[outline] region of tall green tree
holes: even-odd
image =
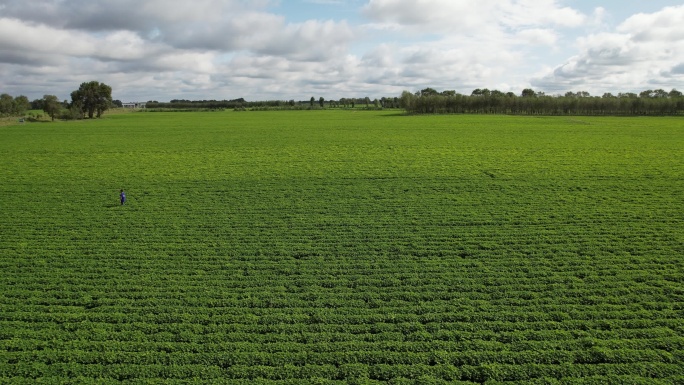
[[[8,116],[12,114],[13,110],[13,97],[8,94],[4,93],[0,95],[0,115],[6,115]]]
[[[525,90],[524,88],[521,94],[522,97],[532,97],[536,96],[536,95],[535,91],[529,88],[526,88]]]
[[[644,98],[648,98],[655,97],[655,92],[652,90],[646,90],[639,93],[639,97]]]
[[[42,106],[43,111],[49,115],[53,122],[56,115],[61,111],[62,105],[59,100],[55,95],[44,95],[42,102]]]
[[[654,91],[654,97],[661,98],[667,98],[669,93],[662,89],[657,89],[655,90]]]
[[[95,114],[99,118],[105,111],[109,109],[112,103],[112,90],[110,86],[96,81],[92,81],[90,82],[85,82],[80,85],[79,89],[71,93],[72,103],[71,101],[72,106],[79,106],[84,117],[87,114],[89,118],[93,118]]]
[[[31,105],[29,100],[26,96],[22,95],[15,97],[13,101],[13,111],[12,111],[15,116],[21,116],[25,114],[29,109]]]
[[[437,95],[438,93],[439,92],[430,87],[429,87],[420,91],[420,96],[428,96]]]
[[[408,111],[413,111],[415,107],[415,102],[416,96],[410,92],[408,91],[403,91],[400,98],[400,107]]]
[[[31,109],[34,110],[42,110],[43,108],[43,99],[33,99],[35,100],[31,101]]]

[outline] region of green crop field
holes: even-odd
[[[622,118],[471,116],[407,116],[385,111],[311,111],[197,113],[138,113],[107,115],[100,120],[0,126],[0,384],[68,383],[217,384],[675,384],[684,382],[684,121],[680,118]],[[117,193],[126,188],[128,203],[121,207]]]

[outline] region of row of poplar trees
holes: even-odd
[[[600,97],[593,97],[587,92],[568,92],[564,95],[550,96],[526,88],[519,96],[511,92],[505,93],[496,90],[476,89],[469,95],[464,95],[451,91],[438,92],[430,87],[415,93],[404,91],[400,99],[401,107],[411,114],[456,113],[487,114],[542,115],[621,115],[628,116],[651,115],[684,115],[684,95],[675,89],[669,92],[662,90],[647,90],[640,93],[620,93],[616,95],[607,93]]]

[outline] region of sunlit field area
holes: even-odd
[[[396,111],[299,111],[106,114],[101,120],[15,124],[0,126],[0,384],[60,383],[239,384],[600,384],[684,384],[684,126],[681,118],[552,117],[463,115],[405,116]],[[119,204],[119,190],[126,190],[127,204]]]

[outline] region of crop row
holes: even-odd
[[[267,343],[260,346],[256,343],[218,343],[202,338],[195,342],[185,342],[181,343],[146,341],[122,343],[114,340],[110,343],[80,340],[60,346],[36,349],[36,344],[29,341],[12,343],[0,360],[1,364],[15,364],[19,362],[44,362],[48,364],[66,362],[116,364],[121,363],[142,364],[149,363],[182,364],[209,363],[214,359],[220,359],[228,365],[244,364],[276,366],[290,363],[300,365],[309,364],[331,364],[338,365],[346,363],[381,364],[429,364],[446,363],[459,366],[497,363],[510,364],[551,364],[574,363],[588,364],[649,362],[675,364],[684,359],[684,349],[681,349],[682,339],[662,340],[660,346],[676,346],[680,349],[670,352],[645,345],[630,348],[628,343],[613,342],[611,348],[591,339],[581,339],[579,343],[562,345],[558,343],[540,344],[510,344],[510,350],[500,350],[502,344],[483,341],[473,341],[469,343],[451,343],[438,341],[434,343],[406,341],[402,344],[390,341],[374,342],[351,341],[345,342],[291,342]],[[16,350],[33,346],[33,350]]]
[[[513,331],[522,326],[530,330],[558,329],[569,328],[580,330],[585,329],[616,330],[622,328],[641,328],[652,325],[667,325],[678,331],[682,328],[676,321],[681,317],[681,311],[670,310],[656,311],[630,311],[623,308],[566,312],[561,307],[550,313],[538,312],[529,314],[523,309],[516,312],[504,308],[490,307],[483,309],[471,306],[454,306],[450,309],[422,304],[405,304],[393,307],[379,305],[368,308],[317,307],[314,301],[309,307],[273,306],[250,307],[237,305],[232,307],[203,307],[201,302],[170,306],[156,304],[149,307],[133,303],[129,306],[101,307],[87,307],[32,306],[24,308],[17,306],[5,306],[0,322],[68,323],[89,322],[104,322],[121,324],[143,322],[162,324],[189,322],[203,325],[228,324],[242,325],[246,328],[263,327],[258,325],[299,325],[303,327],[314,327],[309,325],[346,325],[350,330],[369,323],[384,325],[418,324],[423,325],[441,324],[443,330],[462,330],[467,331],[479,328],[470,324],[483,324],[497,331]]]
[[[424,380],[464,381],[478,383],[500,381],[504,382],[531,381],[538,379],[562,380],[566,378],[591,378],[592,376],[616,379],[622,377],[631,379],[630,383],[639,377],[644,378],[669,380],[682,379],[678,365],[668,364],[575,364],[571,363],[559,365],[533,364],[494,364],[477,366],[440,364],[433,365],[423,364],[394,365],[380,364],[375,365],[353,364],[331,365],[298,365],[288,364],[280,366],[248,365],[226,365],[220,362],[214,365],[207,363],[180,365],[152,364],[115,364],[109,365],[68,363],[48,365],[43,363],[8,365],[0,367],[0,376],[7,378],[17,377],[30,379],[55,378],[109,378],[121,381],[137,379],[155,378],[162,379],[244,379],[251,380],[260,379],[277,380],[318,378],[322,379],[354,381],[366,380],[387,381],[397,378],[416,379],[428,377]]]
[[[2,298],[7,310],[19,311],[42,310],[49,305],[55,313],[67,313],[87,309],[91,313],[120,311],[132,308],[186,308],[183,313],[196,314],[217,313],[214,309],[225,310],[230,308],[267,309],[336,309],[337,314],[343,314],[350,309],[357,313],[373,314],[383,311],[414,309],[410,313],[432,314],[421,318],[445,321],[515,321],[519,322],[574,319],[581,320],[601,318],[609,320],[670,317],[683,309],[680,303],[671,300],[682,297],[682,290],[677,280],[670,281],[635,283],[633,278],[606,279],[603,287],[570,278],[554,283],[522,284],[518,285],[498,282],[493,278],[488,284],[455,280],[451,283],[425,283],[420,278],[403,280],[388,276],[384,282],[370,282],[363,279],[351,280],[332,276],[316,281],[276,278],[255,274],[249,275],[255,282],[268,283],[271,287],[267,291],[255,286],[253,281],[199,277],[191,278],[185,277],[171,283],[175,276],[166,276],[167,282],[152,278],[153,274],[140,275],[135,271],[130,273],[135,279],[104,284],[96,281],[91,284],[83,281],[76,284],[62,278],[46,278],[39,284],[28,286],[17,283],[14,290],[3,292]]]

